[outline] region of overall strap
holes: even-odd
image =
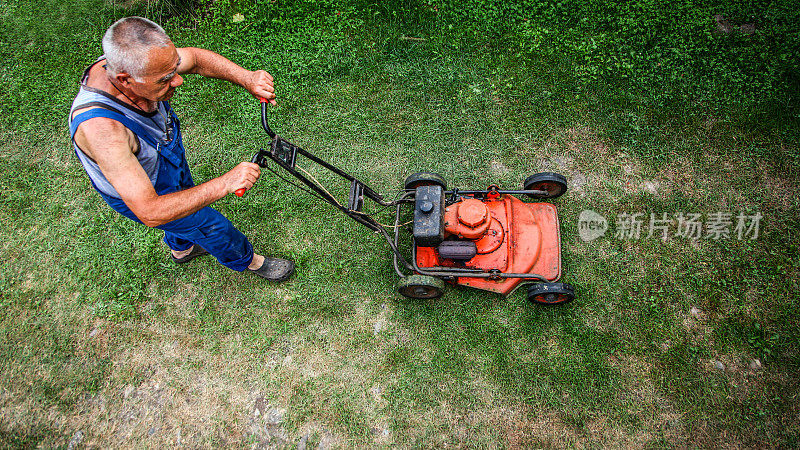
[[[127,128],[133,132],[136,136],[145,141],[158,151],[159,154],[177,166],[181,166],[182,158],[163,146],[154,138],[146,132],[142,126],[121,113],[103,108],[95,108],[79,114],[75,116],[70,124],[70,130],[72,139],[73,139],[79,125],[90,119],[98,117],[108,118],[120,122]]]
[[[140,138],[155,148],[158,148],[158,142],[152,137],[137,123],[120,113],[103,108],[95,108],[79,114],[73,118],[70,124],[70,128],[71,138],[73,139],[79,125],[90,119],[100,117],[107,118],[118,121]]]

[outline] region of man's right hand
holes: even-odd
[[[225,183],[226,189],[228,194],[233,193],[240,189],[250,189],[255,183],[259,177],[261,169],[257,164],[249,162],[242,162],[231,170],[220,177]]]

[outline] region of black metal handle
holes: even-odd
[[[261,120],[262,126],[270,138],[274,138],[276,134],[269,126],[267,118],[267,108],[268,102],[265,98],[261,98]]]

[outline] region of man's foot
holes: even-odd
[[[287,280],[292,274],[294,270],[294,262],[287,260],[278,258],[266,257],[256,254],[247,270],[265,279],[278,282]]]
[[[205,255],[209,253],[200,246],[195,244],[191,248],[184,251],[172,251],[171,257],[173,261],[177,264],[181,264],[186,263],[199,256]]]

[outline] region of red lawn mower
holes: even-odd
[[[280,178],[332,205],[357,222],[383,235],[392,249],[394,268],[400,278],[397,289],[400,294],[413,299],[437,298],[443,294],[448,283],[466,286],[507,295],[523,284],[527,285],[527,298],[532,302],[551,305],[565,303],[575,299],[572,285],[557,282],[561,274],[560,232],[557,212],[554,204],[543,202],[527,203],[516,197],[523,195],[533,200],[554,199],[564,194],[567,188],[566,179],[560,174],[548,172],[531,175],[524,181],[522,190],[505,190],[493,185],[484,190],[447,189],[447,184],[441,176],[432,172],[419,172],[406,177],[402,191],[395,200],[389,201],[359,180],[277,135],[268,125],[266,100],[261,101],[261,125],[271,138],[270,149],[257,152],[250,161],[269,170]],[[347,203],[342,203],[297,164],[301,157],[317,164],[350,182],[350,192]],[[394,226],[382,225],[363,209],[365,198],[384,208],[395,208]],[[272,168],[268,161],[273,162],[304,184],[298,184]],[[402,245],[401,230],[410,234],[410,244]],[[412,219],[407,223],[401,223],[403,217]],[[243,188],[235,193],[241,197],[244,193]]]

